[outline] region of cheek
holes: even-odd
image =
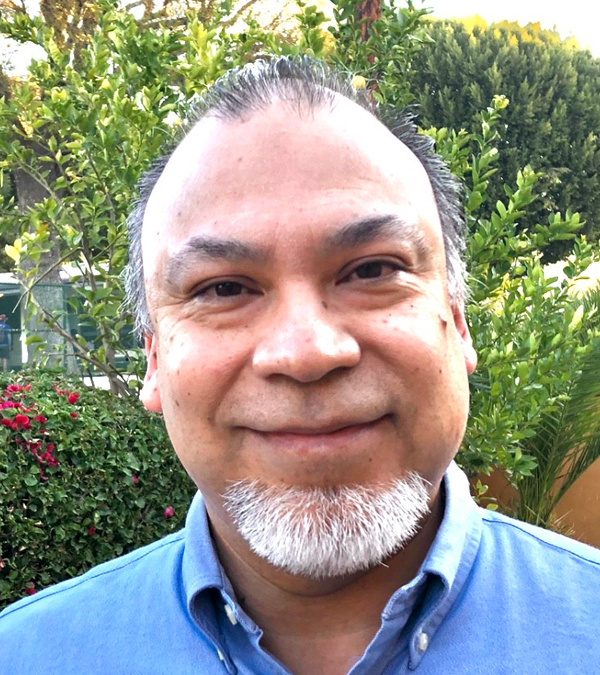
[[[180,325],[167,338],[159,363],[159,383],[165,419],[172,415],[185,415],[187,421],[192,423],[196,426],[213,423],[216,413],[239,374],[244,362],[244,357],[239,340],[231,339],[221,334],[208,336],[198,331],[187,332]]]
[[[433,308],[419,308],[415,303],[414,311],[404,313],[400,316],[389,313],[380,319],[379,345],[380,357],[396,374],[399,403],[403,407],[408,404],[414,424],[415,433],[421,435],[434,434],[435,430],[443,430],[444,441],[456,446],[462,437],[468,410],[468,381],[464,357],[453,321],[447,319],[447,313]],[[372,344],[376,338],[371,336]]]

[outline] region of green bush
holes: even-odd
[[[455,132],[445,128],[428,130],[438,149],[464,183],[468,238],[469,300],[467,308],[468,321],[479,361],[471,382],[471,414],[457,462],[471,475],[501,470],[520,496],[510,515],[543,526],[553,527],[553,511],[563,493],[600,455],[600,377],[600,288],[579,299],[573,292],[576,279],[585,276],[588,265],[598,257],[598,249],[577,234],[581,226],[579,216],[570,212],[549,214],[546,221],[527,228],[523,224],[539,189],[540,175],[527,166],[518,172],[515,186],[504,183],[504,198],[490,204],[489,184],[505,149],[499,130],[508,101],[498,95],[479,117],[480,133]],[[564,263],[563,278],[552,277],[542,263],[543,250],[556,241],[570,241],[573,253]]]
[[[161,420],[147,413],[137,401],[115,397],[108,392],[83,386],[80,380],[49,372],[25,372],[18,374],[0,373],[0,607],[50,584],[79,574],[94,565],[154,540],[180,528],[195,488],[176,458]]]

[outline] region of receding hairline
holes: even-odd
[[[222,114],[219,109],[211,109],[196,119],[172,150],[159,177],[148,196],[148,203],[152,201],[152,196],[161,183],[174,159],[184,152],[189,152],[188,143],[194,135],[201,133],[206,124],[244,125],[265,115],[271,110],[281,107],[297,115],[301,121],[315,121],[319,113],[326,113],[325,120],[340,107],[350,103],[350,110],[354,110],[358,118],[354,123],[357,127],[361,117],[374,123],[374,128],[378,128],[382,135],[389,138],[390,143],[400,145],[419,166],[435,201],[434,189],[428,172],[421,159],[409,145],[395,135],[389,127],[371,110],[340,92],[321,86],[321,90],[327,93],[327,98],[315,102],[292,96],[287,98],[276,95],[262,105],[237,115]],[[145,209],[143,221],[146,222],[147,209]],[[291,136],[295,133],[292,126],[289,130]],[[338,131],[341,125],[337,124],[333,127]],[[288,86],[293,86],[289,81]]]

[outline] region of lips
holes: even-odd
[[[362,446],[365,435],[376,429],[387,416],[383,416],[371,421],[363,422],[348,421],[316,425],[288,425],[265,431],[251,430],[251,433],[269,446],[294,451],[298,451],[302,453],[321,450],[330,452],[336,449],[341,449],[353,446],[357,443]]]
[[[377,423],[382,420],[384,416],[364,421],[358,420],[339,421],[330,423],[303,425],[289,425],[266,429],[251,429],[257,433],[270,436],[283,436],[287,435],[308,436],[323,436],[335,434],[347,430],[358,430],[362,428],[366,428]]]

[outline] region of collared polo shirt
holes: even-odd
[[[453,463],[444,478],[445,510],[439,531],[415,579],[395,591],[382,613],[380,628],[364,654],[358,654],[348,670],[351,675],[392,675],[415,672],[421,675],[589,675],[600,671],[600,551],[574,541],[479,508],[472,501],[465,475]],[[218,560],[210,534],[204,504],[199,494],[191,505],[184,530],[11,605],[0,614],[0,675],[289,675],[289,671],[261,646],[262,631],[237,603],[235,593]]]

